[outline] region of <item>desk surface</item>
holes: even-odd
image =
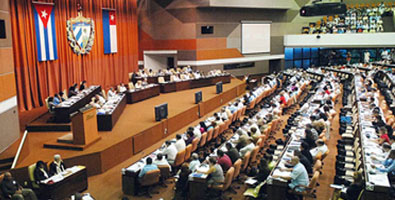
[[[90,102],[92,97],[93,97],[101,91],[101,87],[99,86],[90,86],[90,87],[80,92],[79,94],[69,98],[54,108],[55,116],[57,122],[70,122],[70,114],[74,112],[83,107]]]
[[[362,156],[365,174],[366,188],[367,191],[371,191],[380,190],[383,188],[389,188],[390,186],[387,173],[372,168],[372,164],[378,167],[382,167],[380,163],[374,162],[371,157],[373,152],[377,152],[378,154],[382,154],[381,147],[376,143],[371,140],[373,140],[378,138],[378,137],[370,119],[372,115],[372,110],[367,106],[363,105],[360,99],[363,95],[360,91],[364,87],[362,81],[361,83],[362,78],[360,75],[356,75],[354,80],[355,82],[355,94],[358,101],[357,106],[358,113],[359,133],[362,150]]]
[[[88,185],[87,174],[86,168],[83,166],[75,166],[65,170],[65,171],[60,174],[53,176],[48,179],[44,180],[40,185],[40,189],[45,192],[44,194],[46,199],[58,200],[62,200],[69,197],[77,192],[81,192],[87,189]]]

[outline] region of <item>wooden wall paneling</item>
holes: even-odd
[[[168,124],[168,133],[171,134],[175,132],[188,124],[198,119],[199,117],[197,113],[198,113],[198,107],[197,105],[177,115],[170,118],[169,117]]]

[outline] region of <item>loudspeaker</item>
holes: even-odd
[[[174,68],[175,67],[174,64],[174,57],[167,57],[167,66],[170,68]]]
[[[0,39],[5,39],[6,37],[6,33],[5,20],[1,19],[0,20]]]
[[[201,34],[213,34],[214,32],[214,27],[212,26],[202,26],[201,29]]]

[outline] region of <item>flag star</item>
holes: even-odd
[[[41,13],[42,17],[46,19],[47,15],[48,15],[44,9],[42,12],[41,10]]]
[[[113,16],[115,15],[110,15],[110,19],[113,21],[115,17]]]

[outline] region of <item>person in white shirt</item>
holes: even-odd
[[[224,121],[228,119],[228,115],[225,108],[222,108],[221,111],[220,115],[222,120],[224,120]]]
[[[102,106],[103,105],[106,103],[106,99],[105,101],[104,97],[100,96],[102,95],[97,94],[95,95],[96,101],[97,103]]]
[[[364,63],[369,63],[370,59],[370,52],[369,51],[365,51],[364,54]]]
[[[120,83],[119,88],[119,92],[122,93],[126,92],[127,90],[127,89],[123,83]]]
[[[181,150],[185,150],[186,146],[185,141],[183,140],[181,135],[179,134],[177,134],[176,137],[176,141],[175,146],[178,152],[183,151]]]
[[[116,96],[116,92],[115,92],[113,87],[111,87],[107,94],[108,98],[109,99],[114,98]]]
[[[189,169],[193,172],[197,170],[197,169],[201,164],[199,160],[198,154],[197,153],[193,153],[191,156],[192,161],[189,164]]]
[[[153,162],[153,164],[159,166],[157,167],[162,166],[168,166],[171,172],[171,167],[169,163],[163,156],[160,152],[159,154],[157,154],[156,158]]]
[[[141,89],[143,86],[143,84],[141,80],[138,80],[135,85],[136,90],[137,89]]]
[[[194,135],[194,137],[199,139],[200,141],[201,136],[202,132],[201,134],[200,128],[196,127],[195,128],[191,127],[193,131]]]
[[[167,161],[171,164],[173,164],[176,158],[177,153],[178,153],[177,149],[174,144],[173,145],[170,141],[166,141],[165,143],[166,147],[164,151],[161,153],[167,157]]]
[[[247,152],[252,151],[255,147],[255,146],[252,140],[247,141],[250,143],[245,146],[246,147],[241,148],[239,152],[241,157],[245,157],[244,156]]]
[[[317,147],[314,148],[310,150],[310,152],[313,158],[317,158],[316,157],[320,152],[322,156],[324,154],[328,151],[328,148],[322,139],[318,139],[316,142]]]

